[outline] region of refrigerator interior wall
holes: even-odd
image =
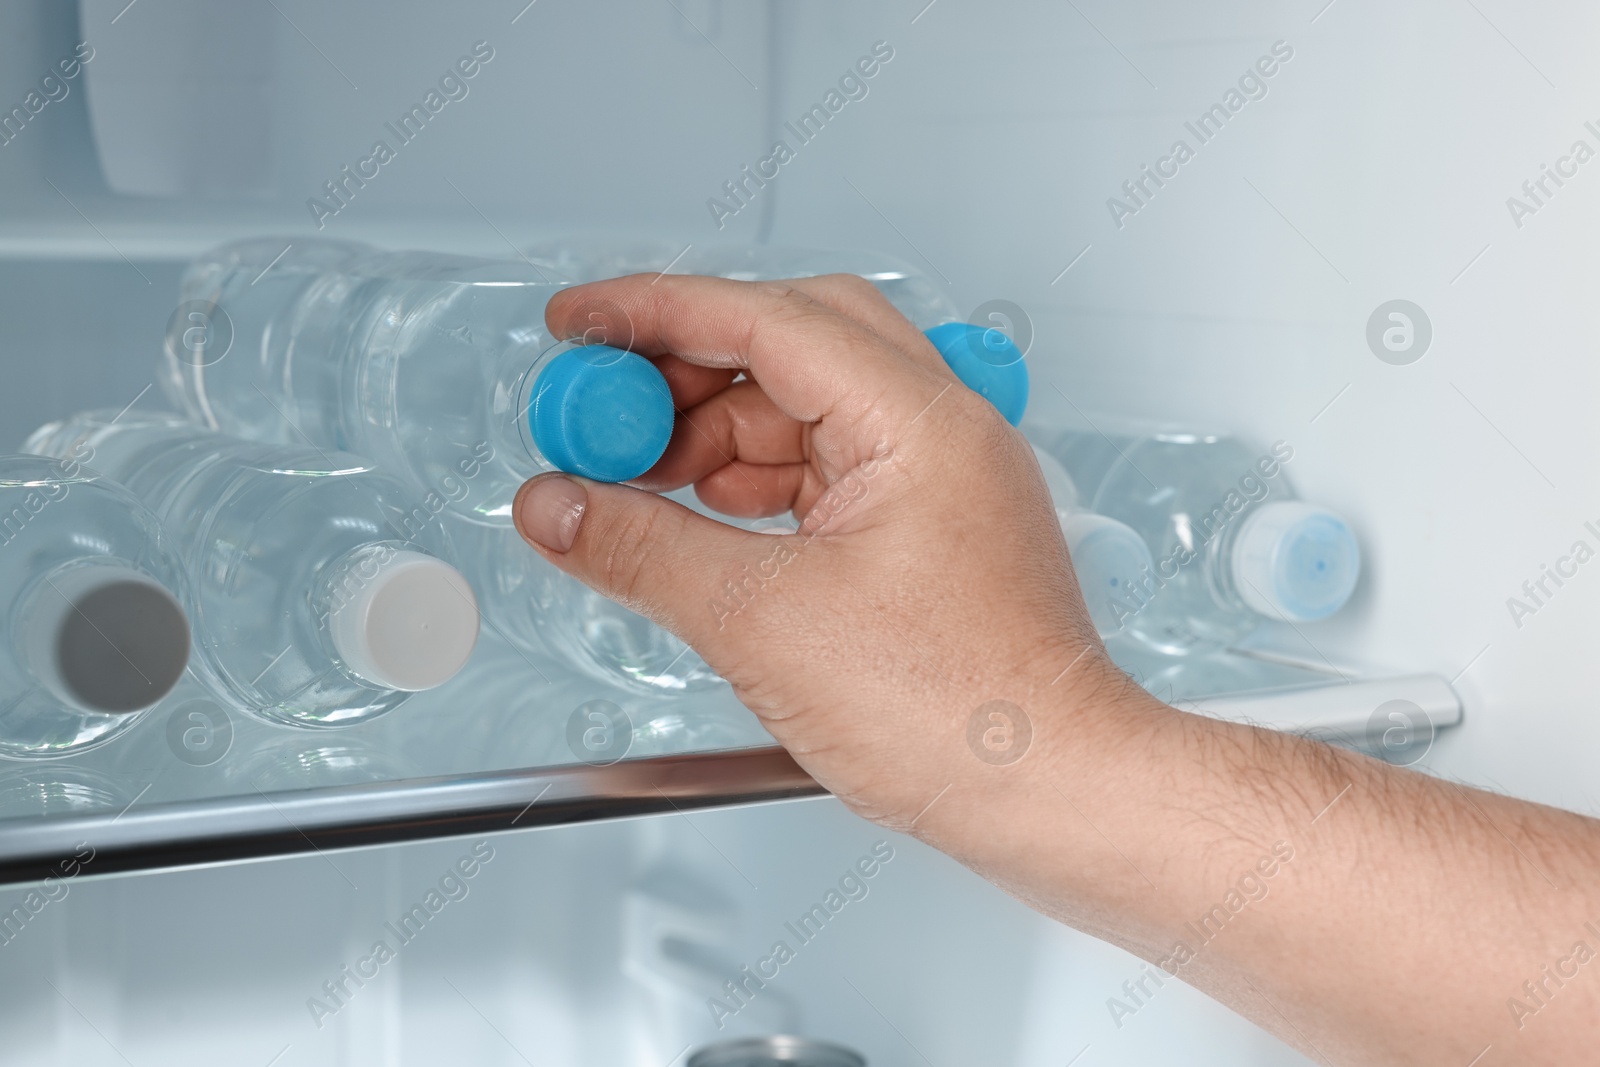
[[[1472,727],[1440,740],[1441,768],[1571,808],[1590,804],[1572,784],[1599,727],[1581,705],[1589,680],[1577,666],[1596,592],[1580,576],[1531,600],[1522,586],[1570,551],[1596,513],[1594,427],[1583,407],[1595,384],[1589,259],[1581,243],[1597,208],[1580,170],[1530,215],[1507,205],[1589,134],[1575,104],[1591,75],[1580,52],[1600,15],[1547,3],[1508,39],[1503,11],[1424,6],[1397,12],[1350,0],[1310,13],[1279,4],[1072,6],[1017,1],[976,10],[935,5],[921,12],[838,4],[531,7],[511,17],[487,4],[445,12],[426,5],[285,6],[272,31],[271,192],[140,198],[113,195],[100,176],[102,151],[135,152],[142,139],[98,137],[82,88],[47,108],[3,151],[9,211],[0,224],[22,318],[51,332],[17,340],[52,357],[21,360],[6,400],[8,433],[92,403],[122,404],[149,382],[146,343],[165,318],[175,257],[243,233],[314,233],[310,200],[357,158],[477,40],[489,41],[496,57],[322,227],[322,234],[496,255],[563,232],[603,230],[682,244],[750,240],[882,248],[917,263],[977,313],[1007,301],[1032,337],[1035,409],[1045,419],[1134,414],[1288,443],[1297,487],[1350,517],[1361,531],[1368,572],[1350,607],[1332,622],[1276,632],[1275,643],[1307,659],[1441,673],[1465,693]],[[162,32],[183,10],[110,14],[87,2],[81,35],[66,7],[29,9],[35,26],[5,42],[8,100],[80,38],[95,42],[87,89],[145,17]],[[1432,340],[1415,363],[1386,364],[1368,347],[1368,318],[1396,298],[1424,308]],[[893,51],[872,77],[842,82],[874,48]],[[154,109],[138,116],[161,146],[175,117]],[[150,302],[136,317],[105,305],[142,289]],[[770,173],[776,140],[791,153],[760,187],[745,172]],[[48,272],[76,269],[84,280],[59,286]],[[82,327],[118,330],[112,347]],[[1145,166],[1177,172],[1155,187]]]
[[[253,127],[208,136],[204,112],[87,108],[103,69],[109,92],[138,90],[134,52],[185,42],[184,5],[101,3],[19,5],[0,41],[0,104],[9,110],[80,39],[97,49],[83,77],[0,150],[0,296],[10,345],[0,427],[15,442],[41,419],[131,399],[149,380],[182,258],[235,235],[318,233],[308,205],[481,39],[495,58],[321,228],[324,235],[500,256],[537,239],[598,228],[682,244],[750,240],[888,250],[947,282],[963,308],[1007,300],[1031,331],[1036,404],[1049,417],[1133,413],[1290,443],[1295,485],[1357,523],[1369,568],[1355,601],[1337,621],[1275,634],[1279,646],[1307,657],[1442,673],[1465,695],[1467,720],[1429,754],[1429,769],[1581,811],[1599,732],[1590,644],[1600,585],[1584,568],[1533,603],[1523,590],[1599,524],[1592,252],[1599,188],[1585,166],[1515,215],[1507,201],[1586,140],[1598,75],[1588,57],[1600,14],[1574,4],[1182,3],[805,4],[402,4],[277,2],[282,16],[215,27],[260,33],[261,62],[233,79]],[[359,891],[318,858],[79,886],[0,955],[20,1045],[66,1062],[114,1062],[85,1018],[134,1048],[200,1057],[226,1035],[263,1062],[291,1043],[285,1062],[389,1062],[441,1041],[514,1062],[486,1019],[518,1047],[571,1057],[614,1019],[621,900],[597,894],[676,834],[689,870],[757,914],[731,958],[746,963],[781,922],[876,837],[829,802],[722,813],[647,822],[494,838],[508,863],[487,868],[456,934],[432,940],[318,1032],[304,1002],[471,842],[335,856]],[[833,1036],[876,1054],[873,1063],[922,1062],[882,1026],[890,1019],[918,1046],[999,1062],[1062,1062],[1096,1041],[1095,1062],[1142,1063],[1224,1049],[1217,1062],[1297,1062],[1185,988],[1116,1030],[1104,1004],[1136,963],[1022,911],[942,861],[923,856],[899,869],[902,908],[863,902],[855,931],[799,961],[792,996]],[[1368,346],[1368,319],[1396,298],[1425,309],[1432,343],[1413,363],[1386,363]],[[243,198],[198,160],[194,179],[139,152],[213,153],[243,137],[265,162]],[[894,56],[809,139],[788,132],[881,40]],[[782,138],[793,156],[739,204],[723,186],[770,157]],[[1181,139],[1193,155],[1135,200],[1122,187],[1170,157]],[[948,1004],[1010,987],[1011,1012],[948,1012]],[[1188,127],[1237,90],[1243,102],[1203,143]],[[1266,78],[1240,84],[1279,41],[1293,52]],[[752,874],[754,891],[704,846],[712,840]],[[1028,992],[1004,984],[1027,966],[1042,979]],[[838,976],[847,974],[883,1015],[864,1008]],[[30,976],[48,973],[71,1003]]]
[[[1584,49],[1600,32],[1596,11],[1574,4],[1337,3],[935,4],[914,21],[898,8],[795,20],[786,117],[820,99],[848,60],[882,37],[897,49],[866,100],[850,104],[780,177],[775,241],[878,242],[950,282],[963,308],[1001,299],[1021,308],[1033,332],[1034,412],[1065,420],[1120,414],[1234,431],[1295,449],[1287,470],[1300,492],[1344,513],[1360,532],[1366,572],[1350,606],[1328,623],[1275,629],[1273,645],[1308,659],[1434,672],[1453,681],[1466,703],[1464,726],[1442,734],[1427,763],[1433,770],[1584,812],[1600,802],[1584,791],[1600,736],[1591,645],[1600,588],[1583,570],[1530,599],[1523,587],[1583,542],[1600,549],[1586,523],[1600,518],[1600,430],[1589,413],[1600,377],[1596,362],[1595,260],[1588,243],[1600,218],[1600,189],[1581,168],[1530,214],[1507,204],[1546,165],[1572,171],[1576,140],[1600,150],[1583,104],[1600,86]],[[1366,339],[1373,312],[1397,298],[1419,304],[1431,322],[1432,344],[1406,366],[1381,361]],[[1237,89],[1241,105],[1202,142],[1190,127]],[[1122,187],[1150,166],[1178,172],[1133,201]],[[1294,51],[1271,75],[1240,84],[1275,47]],[[1186,162],[1161,164],[1181,139],[1194,153]]]
[[[1116,1022],[1106,1006],[1148,970],[1141,960],[1043,919],[936,852],[856,819],[831,799],[345,852],[153,876],[92,880],[93,864],[0,952],[7,1064],[262,1063],[364,1067],[395,1063],[558,1064],[586,1067],[681,1065],[687,1048],[742,1036],[794,1031],[854,1048],[874,1067],[976,1062],[1041,1067],[1079,1064],[1299,1067],[1310,1062],[1179,982],[1151,983],[1137,1010]],[[725,991],[743,967],[776,973],[741,1004]],[[810,913],[832,890],[845,902],[823,922]],[[865,857],[873,876],[840,883]],[[782,965],[771,962],[778,940],[794,953]]]

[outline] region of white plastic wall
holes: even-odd
[[[1307,1061],[1187,987],[1169,981],[1117,1027],[1106,1002],[1143,973],[1139,960],[1044,920],[939,854],[858,820],[831,799],[262,862],[200,871],[74,882],[0,949],[1,1064],[246,1063],[356,1067],[433,1063],[672,1066],[688,1047],[747,1034],[793,1031],[855,1047],[876,1067],[970,1062],[1042,1067],[1079,1064],[1290,1067]],[[723,985],[770,955],[782,939],[794,954],[744,1006],[728,998]],[[875,873],[845,886],[838,912],[824,923],[791,929],[866,857]],[[425,923],[393,929],[432,889],[445,901]],[[335,998],[323,988],[347,967],[370,976]],[[440,886],[459,861],[487,855],[471,875]],[[738,1011],[717,1017],[707,1003],[714,996]],[[383,939],[394,958],[379,964],[372,946]]]

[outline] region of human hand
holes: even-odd
[[[1105,657],[1076,587],[1059,525],[1031,448],[988,402],[958,382],[930,343],[865,280],[844,274],[783,283],[746,283],[699,277],[640,275],[563,290],[548,305],[547,322],[554,335],[623,344],[654,359],[669,381],[680,416],[665,457],[635,487],[595,483],[555,473],[533,478],[520,491],[513,511],[522,534],[554,565],[665,627],[695,648],[808,772],[860,814],[905,830],[948,785],[991,768],[969,741],[969,722],[990,701],[1010,701],[1015,744],[1035,742],[1080,710],[1143,697]],[[709,508],[747,518],[792,510],[802,525],[793,536],[760,535],[716,522],[655,494],[691,484]],[[595,322],[626,323],[627,337],[599,336]]]
[[[1595,986],[1567,994],[1570,1013],[1523,1030],[1485,1012],[1537,961],[1554,959],[1594,909],[1600,832],[1593,820],[1479,792],[1271,730],[1179,713],[1139,690],[1106,659],[1076,588],[1062,535],[1031,448],[986,401],[959,384],[929,343],[864,280],[839,275],[781,284],[645,275],[567,289],[551,300],[546,317],[555,334],[627,344],[627,337],[598,336],[594,322],[632,322],[634,349],[657,359],[682,414],[665,457],[634,488],[543,474],[523,486],[513,509],[520,529],[554,565],[665,626],[695,647],[808,771],[858,813],[931,842],[1044,913],[1120,945],[1217,997],[1324,1062],[1463,1063],[1504,1041],[1517,1063],[1575,1063],[1592,1044]],[[780,538],[728,527],[655,494],[691,483],[709,507],[741,517],[795,510],[801,531]],[[994,700],[1032,730],[999,753],[977,744]],[[1270,849],[1279,869],[1269,900],[1237,892]],[[1411,937],[1395,937],[1396,901],[1430,901]],[[1439,974],[1438,944],[1463,963]],[[1529,854],[1553,873],[1534,876]]]

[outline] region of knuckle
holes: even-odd
[[[1015,431],[989,400],[972,390],[958,383],[951,391],[951,418],[973,436],[973,446],[986,454],[1010,447]]]
[[[810,297],[785,280],[759,280],[749,283],[755,292],[771,300],[779,301],[786,304],[795,303],[802,304],[810,303]]]
[[[860,275],[848,273],[825,275],[821,280],[846,295],[863,300],[877,301],[882,299],[882,295],[876,286]]]
[[[824,307],[807,294],[783,282],[753,282],[767,297],[756,309],[750,320],[748,340],[752,343],[763,337],[780,336],[797,328],[826,321],[827,317]]]

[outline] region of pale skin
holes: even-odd
[[[1600,823],[1572,813],[1464,787],[1319,743],[1179,712],[1144,693],[1110,663],[1088,620],[1040,471],[1023,436],[952,376],[930,344],[867,283],[845,275],[774,284],[644,275],[567,289],[550,302],[546,321],[556,336],[621,342],[658,361],[682,414],[665,458],[634,488],[543,474],[520,491],[515,511],[521,533],[554,565],[665,626],[695,647],[808,772],[859,815],[928,842],[1046,915],[1123,947],[1200,988],[1318,1061],[1331,1064],[1566,1065],[1594,1060],[1600,1036],[1600,964],[1575,946],[1600,954]],[[718,593],[774,558],[773,538],[717,523],[655,494],[692,483],[706,505],[734,517],[794,512],[802,531],[735,615]],[[1033,731],[1023,758],[999,766],[975,755],[967,730],[976,709],[998,699],[1019,707]],[[1197,924],[1220,904],[1229,912],[1197,936]]]

